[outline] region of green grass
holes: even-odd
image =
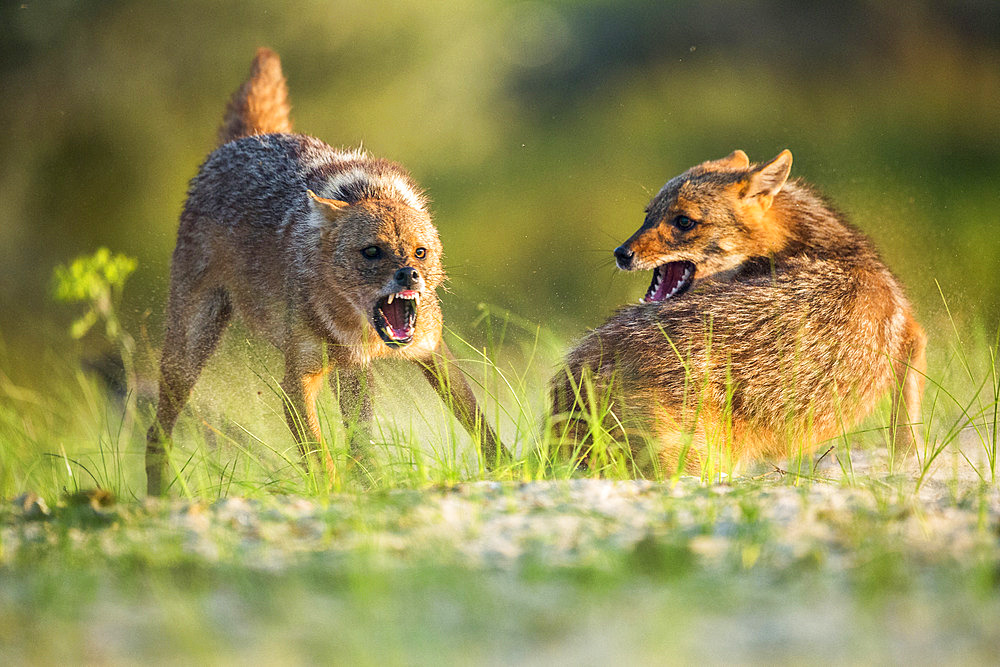
[[[371,463],[357,467],[349,455],[347,437],[329,387],[324,387],[319,403],[321,427],[339,469],[331,480],[311,459],[304,465],[283,418],[284,398],[275,374],[282,364],[278,355],[234,331],[208,366],[176,428],[171,463],[171,494],[196,499],[293,493],[310,497],[383,488],[421,488],[480,479],[523,481],[590,476],[625,480],[636,474],[626,443],[616,441],[623,431],[614,421],[610,399],[595,390],[586,374],[574,389],[581,404],[587,405],[591,452],[590,471],[581,472],[555,455],[561,442],[548,425],[549,378],[560,372],[563,343],[542,328],[501,309],[480,306],[481,318],[474,324],[480,345],[449,332],[461,369],[479,393],[486,414],[515,458],[488,472],[470,438],[412,365],[387,363],[377,366],[374,389],[377,418]],[[54,355],[39,361],[40,387],[21,386],[0,371],[0,496],[9,497],[30,489],[54,503],[62,493],[99,487],[122,499],[138,500],[143,496],[145,431],[152,420],[155,391],[155,352],[150,347],[136,359],[149,381],[136,383],[125,397],[112,397],[97,377]],[[1000,419],[1000,331],[972,326],[963,330],[947,312],[952,331],[948,341],[932,347],[919,433],[921,445],[916,452],[894,452],[888,440],[888,396],[860,426],[788,462],[789,470],[806,480],[816,476],[815,465],[832,451],[839,468],[838,482],[857,485],[851,451],[886,450],[886,474],[911,473],[914,493],[948,455],[962,458],[962,467],[990,487],[997,487],[997,426]],[[732,475],[735,468],[722,450],[703,467],[702,479],[707,482]],[[654,471],[654,479],[677,480],[679,470]]]
[[[629,461],[603,433],[605,465],[587,474],[551,462],[545,422],[548,377],[559,367],[561,340],[510,314],[484,308],[476,346],[450,333],[451,345],[516,459],[489,473],[480,465],[470,438],[411,366],[386,364],[376,373],[378,427],[372,465],[361,474],[349,467],[345,434],[328,387],[321,396],[321,422],[340,471],[334,485],[304,469],[283,420],[275,355],[233,334],[207,369],[175,434],[173,500],[144,501],[143,446],[152,406],[145,393],[130,396],[127,411],[90,376],[64,360],[40,360],[50,390],[26,388],[0,375],[0,543],[0,661],[13,663],[170,661],[381,664],[517,662],[804,661],[841,662],[905,661],[988,662],[1000,648],[1000,488],[996,475],[997,336],[985,329],[955,327],[952,343],[932,347],[920,451],[910,455],[886,449],[887,399],[855,430],[797,460],[759,466],[717,485],[715,472],[700,479],[669,475],[646,486],[603,486],[630,477]],[[50,510],[17,508],[8,500],[28,490],[38,493]],[[111,491],[118,502],[103,505],[81,493],[97,487]]]

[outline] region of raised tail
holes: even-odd
[[[287,88],[278,54],[262,46],[257,51],[251,67],[250,76],[233,95],[228,104],[218,135],[219,145],[247,136],[271,133],[288,133],[292,131]]]

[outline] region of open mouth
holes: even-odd
[[[386,344],[391,347],[403,347],[412,341],[415,331],[415,326],[420,297],[418,292],[414,290],[404,290],[390,295],[377,301],[375,306],[373,319],[375,327],[379,335]]]
[[[641,302],[646,303],[654,303],[683,294],[692,284],[696,268],[692,262],[683,261],[665,263],[654,269],[651,284]]]

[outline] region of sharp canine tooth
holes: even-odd
[[[393,301],[395,297],[395,294],[391,294],[388,296],[387,303],[390,304],[393,302]]]

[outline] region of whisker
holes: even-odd
[[[613,235],[609,230],[603,229],[599,232],[607,237],[616,247],[620,242],[616,239],[619,238]]]

